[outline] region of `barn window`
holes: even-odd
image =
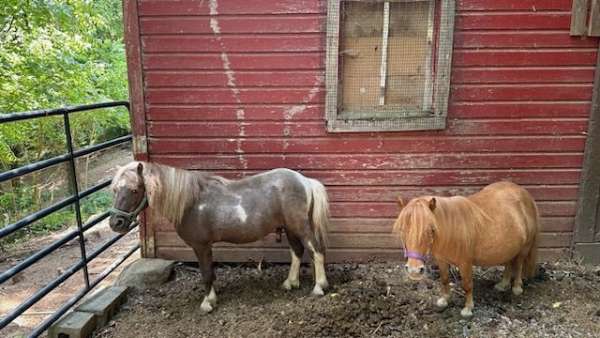
[[[327,85],[326,107],[328,131],[378,131],[444,129],[445,125],[448,101],[454,20],[454,0],[400,0],[384,1],[328,0],[327,46]]]

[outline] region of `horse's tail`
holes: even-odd
[[[532,199],[533,208],[535,213],[533,220],[533,228],[534,233],[530,250],[525,260],[523,265],[525,277],[530,278],[535,276],[537,271],[537,264],[538,244],[540,235],[541,227],[539,212],[537,206]]]
[[[310,193],[312,200],[311,217],[314,235],[319,246],[324,250],[327,246],[327,236],[329,224],[329,208],[327,192],[323,184],[314,179],[307,178],[309,183]]]

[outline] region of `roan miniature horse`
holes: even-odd
[[[406,260],[406,269],[410,279],[419,280],[423,278],[425,271],[424,262],[428,256],[433,256],[440,269],[442,288],[442,296],[437,301],[437,307],[446,308],[450,297],[449,278],[449,265],[458,266],[461,276],[466,298],[465,305],[461,312],[462,317],[472,317],[473,297],[472,265],[485,266],[505,265],[502,280],[494,287],[503,292],[510,287],[511,277],[515,276],[511,291],[516,295],[522,294],[522,278],[524,270],[526,277],[531,277],[535,271],[537,244],[540,229],[538,211],[534,200],[527,191],[514,183],[506,182],[497,182],[468,197],[457,196],[449,197],[441,197],[425,196],[412,199],[405,207],[399,197],[401,211],[394,225],[394,232],[399,234],[404,247]]]
[[[315,275],[315,284],[312,294],[323,295],[328,285],[324,266],[329,210],[326,190],[321,183],[288,169],[276,169],[235,181],[205,173],[188,171],[167,166],[142,162],[132,162],[117,170],[112,183],[115,198],[109,225],[115,232],[125,232],[134,219],[148,205],[153,213],[160,215],[172,223],[181,239],[193,249],[197,257],[206,287],[206,293],[201,306],[203,311],[210,312],[216,304],[216,294],[213,287],[214,275],[212,263],[212,244],[216,242],[246,243],[256,241],[280,227],[284,229],[290,246],[291,264],[289,275],[281,287],[288,289],[299,288],[299,269],[305,246],[309,248],[313,260]]]

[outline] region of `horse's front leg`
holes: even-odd
[[[465,292],[465,305],[461,312],[461,316],[466,318],[472,316],[472,310],[474,306],[473,297],[473,287],[472,270],[472,266],[470,263],[466,263],[459,266],[462,282],[463,289]]]
[[[197,257],[205,285],[205,296],[202,302],[201,306],[201,310],[208,313],[212,311],[217,302],[217,297],[213,285],[215,278],[212,261],[212,247],[209,243],[205,245],[200,245],[196,246],[195,245],[193,249]]]
[[[437,300],[436,305],[441,308],[445,308],[448,306],[448,302],[450,298],[449,272],[449,266],[447,263],[437,261],[440,272],[441,286],[441,297]]]

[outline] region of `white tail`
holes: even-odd
[[[327,246],[327,236],[329,224],[329,208],[327,192],[323,184],[314,179],[307,178],[310,184],[310,189],[312,197],[312,219],[314,235],[321,248],[325,249]]]

